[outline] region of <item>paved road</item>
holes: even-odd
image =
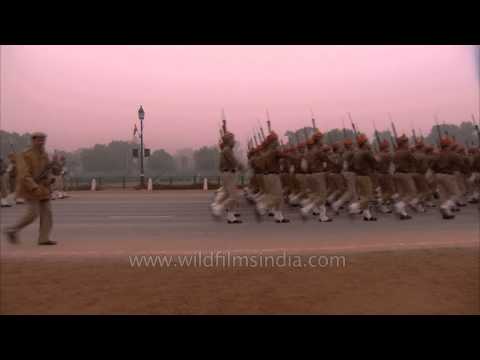
[[[158,191],[153,193],[133,191],[117,192],[73,192],[71,198],[53,201],[54,223],[53,239],[60,243],[55,247],[39,247],[35,245],[38,222],[21,232],[21,245],[11,246],[2,237],[1,248],[2,256],[69,255],[112,255],[142,253],[147,254],[164,252],[179,253],[195,251],[227,250],[237,252],[260,251],[280,251],[284,249],[291,251],[353,252],[399,248],[409,248],[450,246],[479,246],[479,212],[476,206],[470,205],[462,210],[454,221],[442,221],[437,209],[433,209],[425,214],[419,214],[409,221],[401,221],[392,215],[379,215],[379,222],[363,222],[360,218],[352,220],[347,216],[336,217],[332,223],[319,223],[313,218],[306,223],[301,221],[298,210],[288,209],[285,214],[293,221],[289,224],[275,224],[271,217],[260,223],[255,222],[252,206],[244,202],[240,211],[244,223],[231,225],[213,220],[207,207],[214,193],[194,190]],[[1,209],[1,222],[2,228],[19,218],[25,207],[20,205],[13,208]]]

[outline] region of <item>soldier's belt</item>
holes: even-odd
[[[229,172],[234,173],[237,171],[233,169],[222,169],[222,172]]]
[[[264,175],[277,174],[278,176],[279,172],[265,172]]]

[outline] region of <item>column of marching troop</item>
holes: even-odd
[[[25,199],[16,196],[17,183],[17,165],[16,156],[13,152],[8,155],[8,164],[0,158],[0,192],[1,190],[0,206],[3,208],[11,207],[15,204],[25,204]],[[52,177],[56,178],[52,188],[51,200],[62,199],[69,197],[65,190],[65,175],[67,174],[66,161],[64,156],[60,156],[54,155],[54,160],[58,162],[62,169],[61,174]]]
[[[276,133],[271,130],[268,120],[269,133],[259,141],[248,143],[248,165],[251,175],[248,185],[244,189],[245,198],[255,206],[256,219],[261,220],[267,215],[272,216],[277,224],[290,222],[284,215],[284,205],[298,209],[302,220],[316,216],[320,222],[331,222],[334,216],[346,211],[350,216],[361,215],[365,221],[377,221],[376,213],[388,214],[395,213],[401,221],[411,219],[413,214],[425,213],[430,208],[438,208],[443,219],[453,219],[456,212],[469,203],[478,203],[480,198],[480,148],[467,149],[448,136],[443,136],[436,147],[425,143],[423,139],[416,139],[412,145],[406,135],[396,137],[392,144],[385,140],[379,142],[375,151],[364,134],[357,134],[353,140],[347,138],[338,143],[325,144],[325,136],[317,128],[307,141],[291,145],[282,145]],[[220,144],[221,153],[220,164],[223,186],[218,190],[211,206],[213,215],[218,218],[225,214],[229,223],[241,223],[237,210],[239,203],[236,175],[243,167],[233,154],[234,136],[224,127]]]

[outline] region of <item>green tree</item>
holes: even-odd
[[[196,171],[209,172],[214,172],[218,171],[219,159],[219,152],[218,147],[214,146],[209,147],[205,146],[195,151],[193,155],[194,165]]]
[[[175,172],[175,164],[173,156],[164,150],[160,149],[153,152],[150,157],[147,164],[148,169],[156,173],[163,174],[170,174]]]

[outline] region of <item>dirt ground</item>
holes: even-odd
[[[480,314],[479,257],[478,247],[410,250],[361,253],[346,255],[346,267],[318,268],[205,268],[195,267],[173,268],[131,268],[128,258],[112,257],[104,259],[92,257],[26,258],[3,258],[1,266],[1,293],[0,313],[5,314],[476,314]]]

